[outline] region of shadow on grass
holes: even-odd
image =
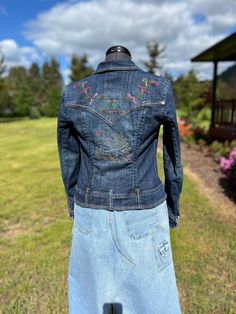
[[[13,122],[21,121],[30,120],[30,118],[28,117],[0,117],[0,123],[4,123]]]

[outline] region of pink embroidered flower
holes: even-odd
[[[94,95],[90,96],[90,105],[94,99],[95,99],[98,94],[97,91]]]
[[[151,85],[158,86],[160,85],[160,83],[154,80],[151,80],[150,83]]]
[[[85,87],[84,85],[83,88],[80,92],[81,93],[83,93],[87,95],[90,88],[89,86]]]
[[[95,134],[97,137],[101,136],[101,131],[100,130],[96,130]]]
[[[129,92],[127,95],[132,102],[136,104],[137,104],[137,102],[135,96],[132,96]]]
[[[145,86],[138,84],[139,90],[140,88],[141,93],[150,93],[150,92]]]
[[[80,86],[80,82],[77,83],[73,85],[73,89],[74,89],[79,86]]]

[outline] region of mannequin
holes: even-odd
[[[181,151],[172,88],[170,80],[160,78],[142,70],[131,59],[131,54],[126,47],[115,45],[107,49],[105,60],[98,64],[95,74],[82,79],[75,84],[67,86],[59,112],[57,132],[61,166],[65,188],[68,198],[69,217],[73,217],[72,239],[68,273],[68,289],[69,313],[97,314],[126,313],[132,314],[141,313],[158,313],[181,314],[171,249],[169,217],[165,187],[157,177],[155,152],[160,124],[163,123],[164,138],[163,145],[163,155],[165,175],[168,180],[167,186],[173,208],[172,217],[177,210],[178,199],[182,186],[181,162],[180,155]],[[168,92],[168,102],[164,101]],[[96,102],[91,105],[96,96]],[[80,86],[76,90],[73,86]],[[167,107],[163,107],[163,102]]]
[[[119,45],[118,45],[110,47],[106,52],[106,55],[105,62],[107,62],[115,60],[123,60],[127,59],[127,60],[131,59],[131,54],[127,48],[123,46]]]

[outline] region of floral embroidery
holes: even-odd
[[[100,130],[96,130],[95,134],[97,138],[98,137],[102,135],[100,134],[102,134]]]
[[[94,100],[97,99],[103,99],[104,101],[103,105],[100,109],[102,113],[108,114],[113,114],[111,113],[119,114],[123,112],[118,107],[117,100],[115,99],[106,99],[105,100],[104,95],[100,95],[96,92],[93,94],[90,93],[90,86],[89,86],[87,81],[80,81],[73,85],[73,89],[79,87],[81,95],[82,94],[84,94],[89,101],[90,106]],[[160,84],[159,82],[154,80],[148,79],[144,77],[142,80],[142,84],[138,83],[137,86],[136,90],[133,91],[128,93],[124,97],[124,99],[127,99],[137,106],[138,103],[138,99],[143,98],[145,94],[150,94],[151,92],[151,86],[159,86]]]
[[[125,138],[125,137],[120,134],[116,132],[112,133],[110,127],[109,129],[108,127],[103,130],[98,129],[95,133],[95,141],[97,145],[96,148],[95,153],[95,157],[98,159],[109,160],[118,162],[122,163],[123,162],[132,162],[131,153],[128,141]]]
[[[129,91],[126,95],[118,96],[118,98],[112,98],[112,95],[107,97],[103,94],[99,94],[98,92],[92,93],[91,88],[88,84],[88,81],[84,80],[77,82],[73,85],[73,89],[78,88],[78,92],[88,100],[89,106],[96,100],[100,100],[93,110],[101,113],[111,125],[120,116],[124,113],[129,112],[129,102],[131,102],[136,105],[138,104],[138,99],[142,99],[147,94],[151,94],[153,86],[159,86],[160,83],[154,80],[142,78],[141,82],[139,82],[133,91]],[[123,134],[116,131],[114,127],[108,125],[108,123],[104,123],[101,128],[97,127],[94,125],[92,133],[94,134],[93,139],[95,146],[94,157],[99,160],[113,161],[117,163],[132,163],[132,154],[129,139]],[[128,103],[124,101],[128,99]]]
[[[89,103],[90,105],[93,101],[98,95],[98,93],[97,92],[92,95],[89,94],[90,87],[87,82],[88,81],[84,81],[76,83],[73,87],[74,89],[79,86],[80,88],[80,93],[85,95],[90,101]]]
[[[138,86],[139,92],[135,91],[134,90],[133,95],[130,93],[127,94],[126,98],[130,100],[135,104],[137,104],[137,100],[138,98],[142,98],[144,95],[145,94],[149,94],[151,93],[150,86],[159,86],[160,84],[160,83],[154,80],[150,80],[146,78],[143,78],[142,80],[143,84],[138,84]]]
[[[131,95],[129,92],[128,94],[127,94],[129,99],[135,104],[137,104],[136,97]]]
[[[119,109],[118,105],[117,100],[118,99],[104,99],[104,101],[103,105],[101,109],[102,112],[106,114],[113,114],[115,113],[118,114],[123,112]]]

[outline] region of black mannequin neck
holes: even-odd
[[[125,53],[121,52],[114,52],[109,54],[108,54],[105,59],[105,62],[109,61],[122,60],[129,60],[131,59],[129,55]]]

